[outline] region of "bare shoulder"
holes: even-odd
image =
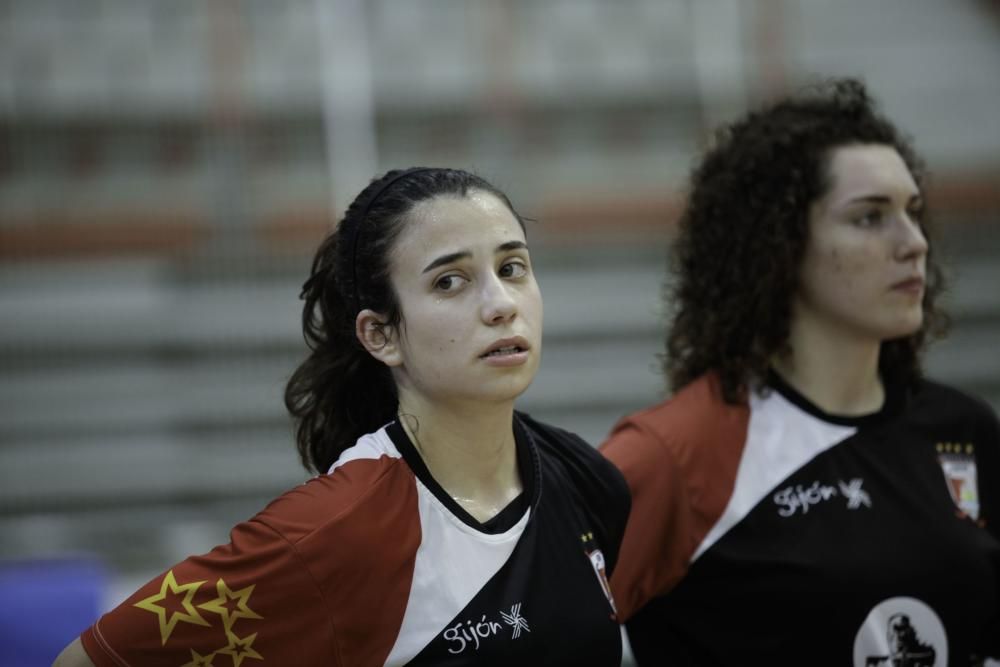
[[[56,659],[51,667],[96,667],[90,659],[85,651],[79,638],[77,638],[65,648]]]

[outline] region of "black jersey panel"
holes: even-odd
[[[540,451],[542,493],[527,526],[509,560],[433,640],[408,664],[413,666],[448,665],[588,665],[618,667],[621,661],[620,631],[607,588],[606,576],[600,570],[600,553],[617,545],[607,545],[598,538],[597,522],[580,503],[567,475],[565,453],[556,458],[550,451]],[[618,522],[624,525],[625,518],[619,515]],[[541,448],[543,440],[535,438]]]
[[[949,665],[969,667],[987,656],[998,657],[998,620],[1000,616],[1000,543],[996,530],[1000,476],[1000,437],[995,416],[980,403],[942,385],[926,383],[897,409],[866,417],[854,434],[808,461],[778,483],[691,564],[687,574],[670,593],[647,604],[626,626],[639,665]]]

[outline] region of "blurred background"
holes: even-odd
[[[281,397],[285,381],[303,356],[298,295],[315,247],[356,193],[376,172],[419,164],[471,168],[507,192],[523,215],[536,219],[529,236],[546,305],[545,360],[521,408],[600,442],[617,418],[664,395],[657,361],[664,329],[660,299],[667,250],[688,173],[711,128],[768,99],[825,77],[862,76],[891,118],[911,134],[932,168],[930,195],[953,288],[946,298],[956,321],[953,332],[928,358],[932,374],[1000,405],[1000,4],[995,0],[86,0],[0,0],[0,583],[0,595],[21,605],[16,618],[0,614],[0,647],[25,635],[18,623],[55,605],[66,611],[69,587],[84,582],[78,615],[52,631],[63,645],[104,609],[174,561],[227,539],[229,526],[250,516],[281,491],[304,480]],[[0,653],[0,665],[27,666],[29,659]]]

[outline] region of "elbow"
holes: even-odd
[[[53,663],[52,667],[96,667],[83,648],[82,643],[78,637],[63,650]]]

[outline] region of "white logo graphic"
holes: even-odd
[[[800,511],[806,515],[811,507],[839,495],[847,499],[847,510],[857,510],[863,505],[870,508],[872,504],[869,494],[862,489],[863,479],[854,477],[850,482],[838,481],[840,492],[834,486],[822,485],[817,481],[807,488],[801,485],[789,486],[776,492],[773,497],[773,501],[778,506],[778,514],[783,517],[791,517]]]
[[[838,485],[841,493],[848,501],[847,505],[848,509],[854,510],[859,508],[862,504],[867,507],[871,508],[871,500],[868,494],[861,487],[863,480],[859,478],[854,478],[848,483],[840,481]]]
[[[854,667],[945,667],[948,663],[948,646],[946,633],[938,615],[924,602],[912,597],[895,597],[883,601],[872,609],[859,629],[854,642]]]
[[[516,639],[520,636],[521,629],[530,632],[526,619],[520,616],[521,603],[512,605],[510,615],[504,612],[500,612],[501,617],[503,618],[504,622],[513,627],[513,638]]]
[[[501,634],[503,627],[499,622],[487,619],[485,613],[479,622],[474,625],[470,619],[464,623],[460,621],[445,630],[442,635],[445,640],[451,644],[447,651],[452,654],[459,654],[471,646],[478,652],[482,640]],[[531,632],[526,619],[520,616],[521,603],[512,605],[510,614],[501,611],[500,615],[505,623],[513,627],[512,638],[517,639],[522,629]]]
[[[480,622],[474,625],[470,621],[466,621],[465,625],[460,621],[454,626],[446,629],[443,634],[444,639],[453,644],[448,650],[452,654],[462,653],[468,645],[472,644],[477,652],[480,646],[480,639],[485,639],[495,635],[502,630],[501,624],[494,621],[487,621],[484,613]]]

